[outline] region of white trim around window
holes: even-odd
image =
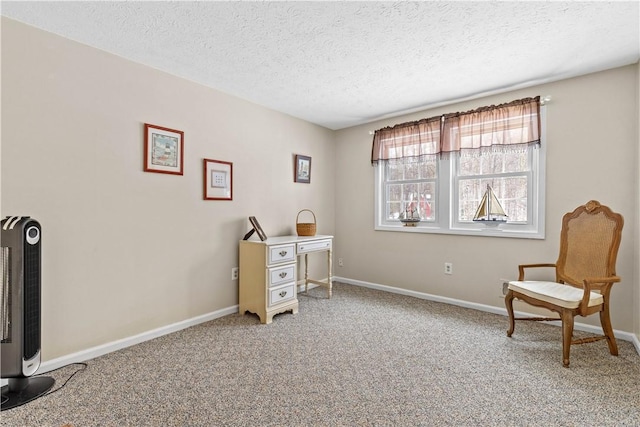
[[[546,107],[541,107],[540,115],[541,129],[541,143],[539,147],[530,149],[530,170],[514,173],[513,176],[521,176],[527,178],[527,222],[509,222],[495,226],[488,226],[484,224],[458,220],[456,212],[458,212],[456,188],[458,188],[457,166],[458,154],[453,154],[446,158],[438,160],[435,199],[435,210],[432,214],[432,220],[420,222],[416,227],[404,227],[399,220],[386,218],[386,204],[384,174],[385,163],[381,160],[375,168],[375,230],[416,233],[426,233],[483,236],[514,238],[545,239],[545,196],[546,154]]]

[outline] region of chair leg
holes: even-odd
[[[611,356],[612,355],[618,356],[618,350],[616,340],[613,331],[610,319],[609,312],[608,301],[603,305],[603,310],[599,312],[602,327],[607,340],[607,341]]]
[[[505,303],[506,307],[509,317],[509,328],[507,332],[507,337],[511,337],[514,331],[515,327],[515,321],[513,307],[513,300],[514,298],[513,291],[509,290],[505,297]]]
[[[563,340],[562,338],[563,354],[563,367],[569,367],[570,354],[570,350],[573,332],[574,324],[574,318],[573,313],[569,310],[563,310],[561,314],[562,328]]]

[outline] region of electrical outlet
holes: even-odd
[[[239,276],[239,268],[237,267],[233,267],[235,268],[232,268],[231,276],[232,280],[238,280]]]
[[[343,265],[343,258],[338,258],[338,266],[343,267],[344,263]]]
[[[452,263],[448,262],[445,262],[444,265],[444,274],[451,275],[453,274],[453,268]]]
[[[507,294],[508,290],[509,279],[500,279],[500,283],[502,284],[502,296],[504,296]]]

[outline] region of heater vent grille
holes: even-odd
[[[11,290],[10,286],[11,270],[10,247],[1,247],[1,257],[0,274],[2,277],[2,287],[0,291],[0,309],[1,333],[1,342],[10,342],[11,340],[11,297]]]
[[[32,245],[26,244],[24,250],[24,335],[24,359],[28,360],[36,356],[40,348],[41,321],[40,314],[40,242]]]

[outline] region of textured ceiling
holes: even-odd
[[[640,54],[639,2],[210,2],[4,2],[0,5],[2,15],[274,109],[332,129],[338,129],[451,102],[593,72],[637,62]]]

